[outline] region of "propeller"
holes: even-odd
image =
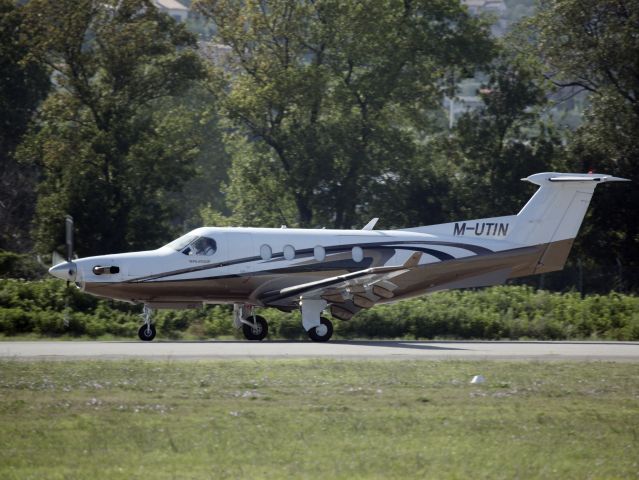
[[[77,265],[73,262],[74,254],[74,221],[72,216],[67,215],[65,219],[65,233],[66,259],[55,250],[52,254],[52,266],[49,270],[49,274],[61,279],[66,280],[66,289],[64,315],[64,323],[65,327],[69,327],[69,321],[70,317],[69,310],[69,298],[71,293],[69,289],[70,282],[76,280],[77,272]]]
[[[74,225],[73,216],[67,215],[65,219],[65,225],[66,229],[65,234],[65,238],[67,258],[66,257],[67,262],[72,262],[73,258],[73,246],[74,248],[73,239],[74,241],[73,232]]]
[[[56,251],[52,255],[52,260],[53,266],[49,269],[49,273],[56,277],[67,281],[67,287],[71,281],[75,281],[77,273],[77,269],[76,265],[73,261],[73,250],[74,246],[73,237],[74,223],[73,218],[69,215],[67,215],[65,221],[65,233],[66,255],[66,259],[62,259],[60,255]]]
[[[51,264],[50,266],[54,266],[66,261],[65,257],[54,250],[52,253]]]

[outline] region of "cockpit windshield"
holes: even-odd
[[[166,245],[166,246],[187,255],[211,256],[217,251],[217,244],[212,238],[191,234],[187,234]]]
[[[187,233],[166,245],[168,247],[177,251],[181,251],[183,249],[199,236],[191,233]]]

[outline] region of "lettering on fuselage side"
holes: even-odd
[[[465,222],[457,223],[454,224],[454,230],[453,234],[456,236],[461,236],[472,233],[476,236],[499,236],[504,237],[507,235],[509,227],[509,223],[495,222],[481,222],[469,223]]]

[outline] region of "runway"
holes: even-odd
[[[53,360],[91,359],[95,360],[138,359],[155,360],[159,359],[192,360],[215,359],[278,359],[287,358],[413,360],[463,360],[610,361],[639,362],[639,342],[512,342],[400,341],[334,341],[327,343],[316,343],[305,341],[271,341],[259,342],[237,341],[158,341],[152,342],[128,341],[58,341],[10,342],[0,342],[0,359]]]

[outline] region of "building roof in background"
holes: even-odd
[[[154,0],[154,4],[159,7],[169,10],[178,10],[187,11],[190,9],[176,0]]]

